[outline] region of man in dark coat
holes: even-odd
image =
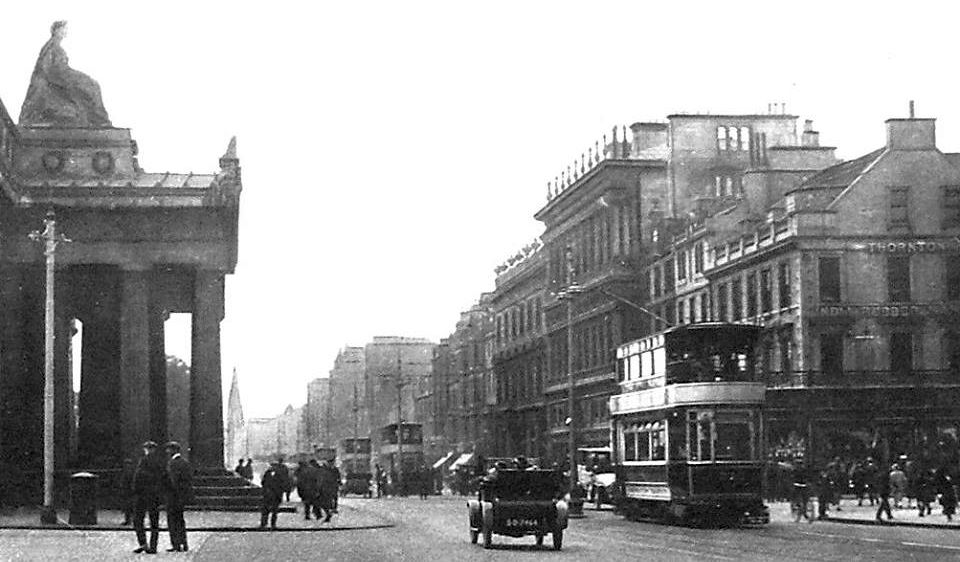
[[[184,511],[185,505],[192,500],[193,491],[192,482],[192,468],[187,460],[182,457],[180,444],[174,441],[166,444],[165,448],[170,458],[167,465],[167,492],[166,497],[167,521],[171,544],[170,552],[188,551]]]
[[[285,482],[279,470],[280,462],[274,461],[263,474],[261,480],[262,496],[261,519],[260,527],[264,528],[267,526],[268,514],[270,518],[270,525],[272,529],[276,529],[277,517],[278,512],[285,490]]]
[[[159,509],[165,474],[165,460],[159,451],[156,442],[148,441],[143,444],[143,455],[139,460],[133,477],[134,511],[134,526],[139,546],[134,552],[156,553],[159,531]],[[150,539],[148,544],[144,524],[144,518],[145,514],[149,514],[151,528]]]
[[[318,490],[318,485],[319,473],[318,468],[307,462],[301,462],[296,470],[294,474],[297,490],[303,504],[304,514],[305,520],[310,520],[310,512],[313,508],[316,502],[316,497]]]
[[[882,521],[881,516],[885,512],[888,520],[893,518],[891,508],[889,501],[891,493],[890,474],[890,470],[879,470],[877,474],[876,483],[876,490],[879,497],[879,506],[876,515],[876,521]]]
[[[321,510],[325,512],[325,516],[322,522],[329,522],[334,511],[334,504],[339,487],[339,482],[337,475],[333,468],[327,460],[320,465],[319,480],[318,500],[317,504]]]

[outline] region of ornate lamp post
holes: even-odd
[[[568,403],[568,447],[570,478],[570,509],[571,515],[582,515],[582,500],[580,496],[576,458],[577,451],[576,442],[576,433],[577,429],[573,353],[574,338],[573,333],[573,299],[574,295],[581,293],[582,289],[574,281],[573,248],[568,245],[565,251],[566,265],[566,286],[559,296],[566,300],[567,340],[567,363]]]
[[[28,235],[31,240],[44,243],[45,266],[46,270],[45,293],[45,350],[44,373],[44,429],[43,434],[44,444],[43,449],[44,471],[44,502],[40,521],[45,524],[56,524],[57,517],[54,505],[54,356],[55,330],[55,254],[57,246],[60,242],[69,242],[70,240],[56,232],[55,213],[51,210],[46,213],[43,231],[33,231]]]

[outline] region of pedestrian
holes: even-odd
[[[383,493],[384,485],[384,474],[381,466],[377,463],[375,466],[375,480],[377,491],[377,498],[381,498]]]
[[[827,514],[829,505],[832,501],[834,492],[833,488],[834,482],[829,467],[819,472],[817,491],[818,495],[817,499],[818,505],[818,520],[824,520],[828,518]]]
[[[290,502],[290,493],[293,487],[291,477],[288,468],[284,462],[284,456],[278,456],[277,461],[277,471],[280,476],[283,485],[286,501]]]
[[[879,506],[876,515],[876,521],[882,521],[881,514],[886,513],[888,520],[893,518],[889,500],[891,492],[890,477],[890,471],[883,470],[879,470],[876,482],[876,491],[879,497]]]
[[[913,505],[913,500],[917,497],[920,472],[918,463],[912,459],[909,459],[907,455],[901,455],[900,460],[901,467],[905,474],[906,480],[905,491],[905,495],[907,499],[907,504],[906,506],[909,510]]]
[[[181,445],[174,440],[165,444],[165,449],[170,458],[167,464],[167,490],[166,499],[167,521],[171,544],[167,552],[184,552],[188,551],[186,527],[184,519],[184,511],[185,505],[193,500],[193,470],[190,464],[181,454]]]
[[[919,516],[923,517],[931,514],[931,505],[936,498],[936,487],[935,476],[932,470],[928,470],[920,473],[917,485],[917,497]]]
[[[133,523],[138,542],[138,547],[133,553],[156,553],[159,531],[159,509],[163,484],[165,480],[165,462],[161,455],[155,442],[147,441],[142,444],[143,455],[138,462],[133,477],[134,510]],[[144,523],[144,516],[149,514],[150,524],[150,538],[148,543]]]
[[[795,521],[799,522],[802,517],[807,519],[808,523],[812,523],[813,519],[810,514],[808,505],[810,496],[809,493],[809,475],[802,459],[797,459],[792,467],[793,497],[793,504],[796,510],[795,517]]]
[[[129,457],[124,459],[123,466],[117,486],[124,518],[121,524],[123,526],[127,526],[132,524],[133,513],[134,509],[133,484],[133,478],[135,470],[135,466],[133,460]]]
[[[835,457],[833,461],[828,464],[827,470],[829,479],[830,493],[829,502],[833,504],[839,512],[842,510],[840,503],[843,493],[849,485],[846,477],[846,473],[843,468],[843,463],[839,457]]]
[[[235,473],[241,477],[245,477],[244,467],[244,463],[242,458],[240,458],[234,470]]]
[[[310,520],[310,512],[316,502],[319,475],[317,469],[311,464],[305,461],[301,461],[294,474],[297,490],[303,505],[305,520]]]
[[[879,472],[876,464],[873,458],[868,456],[864,468],[864,478],[867,495],[871,506],[873,506],[877,501],[877,484]]]
[[[318,511],[322,511],[324,514],[323,522],[329,522],[334,511],[334,502],[339,486],[335,472],[329,461],[325,460],[320,465],[317,503]]]
[[[901,509],[901,504],[906,492],[907,478],[900,465],[895,463],[892,467],[889,473],[890,493],[893,499],[893,505],[894,509]]]
[[[425,500],[430,494],[430,485],[432,484],[430,476],[430,472],[427,471],[427,465],[420,465],[420,471],[417,475],[417,482],[420,488],[419,491],[421,500]]]
[[[279,469],[280,461],[274,461],[263,474],[261,478],[262,499],[260,528],[266,528],[269,516],[271,530],[277,528],[277,517],[279,509],[285,490],[285,483]]]
[[[342,473],[333,461],[328,461],[328,465],[332,473],[332,483],[335,483],[335,488],[333,489],[332,500],[332,507],[333,513],[338,513],[339,498],[342,481]]]
[[[940,502],[943,508],[943,513],[946,517],[948,521],[952,521],[952,516],[956,513],[957,499],[957,494],[952,477],[948,474],[944,473],[942,479],[940,493],[941,493]]]
[[[252,464],[252,458],[248,458],[246,464],[243,468],[242,476],[251,482],[254,480],[254,476]]]
[[[864,465],[862,461],[856,461],[852,466],[849,477],[852,490],[858,501],[858,506],[862,506],[867,490],[866,473]]]

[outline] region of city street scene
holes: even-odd
[[[135,560],[156,555],[179,560],[960,560],[960,83],[952,69],[954,10],[926,2],[864,10],[813,1],[799,11],[756,4],[449,5],[437,2],[247,6],[218,2],[133,8],[122,2],[39,4],[8,9],[0,68],[0,560]]]

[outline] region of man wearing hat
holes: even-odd
[[[159,508],[163,483],[165,479],[165,462],[158,450],[157,444],[151,440],[143,443],[143,455],[139,460],[133,476],[134,516],[133,522],[139,546],[133,551],[137,553],[156,553],[159,531]],[[147,542],[144,524],[144,515],[149,513],[151,527],[150,542]]]
[[[181,454],[181,445],[174,440],[165,444],[165,449],[170,458],[167,464],[166,497],[167,520],[171,546],[168,552],[179,552],[188,550],[184,511],[185,505],[192,500],[192,468],[190,464]]]

